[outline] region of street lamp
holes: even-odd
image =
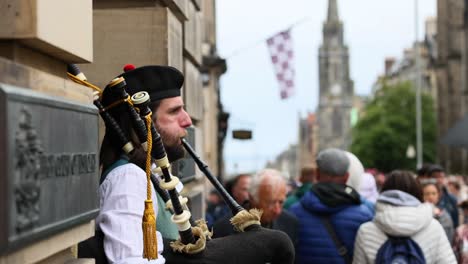
[[[406,157],[410,159],[412,159],[416,156],[415,149],[413,145],[409,145],[406,151]]]
[[[421,105],[421,74],[420,57],[419,59],[420,53],[418,39],[419,32],[418,27],[418,0],[415,0],[415,50],[414,57],[415,61],[416,87],[416,150],[417,162],[416,167],[419,168],[422,166],[423,160],[423,155],[422,134],[422,128]]]

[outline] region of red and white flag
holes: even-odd
[[[293,49],[292,40],[290,34],[290,30],[286,30],[279,33],[267,39],[267,43],[273,65],[274,65],[276,76],[280,86],[280,93],[281,99],[285,99],[294,94],[294,78],[295,74],[293,62]]]

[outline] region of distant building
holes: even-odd
[[[224,110],[220,94],[221,87],[220,82],[220,76],[226,72],[227,68],[225,59],[220,57],[217,52],[216,23],[216,4],[214,0],[203,0],[201,12],[198,14],[203,16],[202,30],[201,59],[200,73],[201,71],[202,90],[199,94],[203,99],[199,98],[198,102],[202,101],[203,105],[201,122],[203,147],[202,146],[204,160],[209,167],[213,174],[217,175],[221,182],[225,176],[223,150],[228,128],[229,114]],[[205,182],[211,187],[209,181]],[[192,101],[195,105],[198,101]]]
[[[349,56],[348,47],[344,44],[343,29],[343,24],[340,20],[338,14],[337,0],[329,0],[327,19],[323,26],[323,43],[319,50],[319,104],[317,113],[318,119],[318,137],[319,141],[318,148],[321,149],[332,147],[347,149],[351,142],[351,126],[350,117],[353,104],[354,94],[353,82],[350,78],[349,73]]]
[[[435,68],[433,67],[433,63],[437,55],[437,45],[435,40],[437,31],[436,30],[436,26],[437,22],[436,18],[428,18],[425,23],[426,27],[424,41],[418,42],[413,44],[413,47],[405,49],[401,58],[397,59],[393,57],[387,57],[385,60],[384,73],[379,77],[372,90],[373,94],[377,93],[384,84],[389,85],[394,85],[408,81],[416,85],[417,81],[420,77],[422,92],[430,94],[435,101],[437,100],[437,85]],[[418,46],[419,50],[418,58],[419,60],[419,68],[417,68],[415,59],[416,45]]]
[[[299,126],[298,145],[297,149],[298,153],[298,171],[304,167],[316,167],[315,158],[317,153],[318,145],[318,140],[317,142],[318,134],[318,129],[316,117],[315,113],[310,113],[304,118],[299,120]]]
[[[299,172],[298,169],[298,146],[295,144],[291,144],[288,149],[279,154],[274,161],[267,162],[266,168],[271,168],[276,169],[282,172],[284,176],[288,179],[292,179],[296,178]]]
[[[353,98],[352,108],[350,114],[350,122],[351,128],[355,126],[359,120],[360,117],[362,116],[365,109],[364,108],[367,103],[369,99],[369,96],[355,95]]]
[[[315,159],[318,151],[318,131],[316,115],[313,113],[308,113],[305,118],[299,118],[298,124],[299,128],[298,133],[298,144],[292,144],[284,151],[279,154],[274,160],[267,163],[266,167],[270,168],[274,168],[282,171],[285,176],[290,179],[296,179],[299,175],[302,167],[316,167]]]

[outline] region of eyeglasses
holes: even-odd
[[[265,205],[266,204],[268,208],[274,208],[277,204],[281,207],[283,207],[284,201],[285,200],[271,200],[269,201],[265,201]]]
[[[422,178],[421,180],[420,178],[420,183],[423,184],[437,184],[437,182],[436,178]]]

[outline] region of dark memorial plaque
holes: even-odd
[[[23,247],[31,242],[39,240],[95,218],[98,211],[98,122],[98,114],[93,105],[85,105],[65,101],[30,90],[0,83],[0,249],[0,253]]]

